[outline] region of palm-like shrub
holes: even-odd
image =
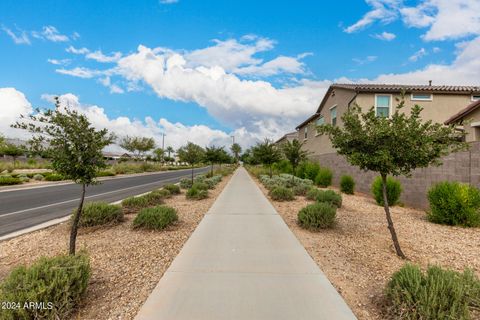
[[[120,223],[123,219],[123,212],[121,206],[109,204],[105,202],[92,202],[86,204],[83,209],[83,212],[80,219],[79,224],[80,227],[86,227],[102,225]]]
[[[340,180],[340,191],[346,194],[354,194],[355,183],[354,178],[348,175],[343,175]]]
[[[397,204],[401,195],[402,189],[400,182],[392,177],[388,177],[386,186],[387,192],[387,199],[389,206],[393,206]],[[372,192],[377,203],[377,204],[382,206],[384,205],[382,187],[382,180],[379,175],[372,184]]]
[[[272,189],[269,193],[270,197],[274,200],[279,201],[290,201],[296,199],[292,190],[288,188],[279,186]]]
[[[336,211],[336,207],[324,202],[320,202],[318,203],[310,204],[300,210],[298,214],[298,222],[301,227],[315,231],[320,229],[332,227],[335,223]]]

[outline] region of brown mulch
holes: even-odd
[[[366,195],[343,195],[343,205],[337,212],[336,224],[334,228],[313,232],[300,228],[297,223],[297,212],[311,202],[302,197],[297,197],[295,201],[285,202],[272,201],[268,196],[268,192],[257,179],[257,183],[296,236],[352,309],[359,319],[386,319],[385,310],[384,288],[391,275],[407,262],[396,256],[387,226],[383,207],[378,206],[372,198]],[[419,264],[423,267],[433,264],[461,271],[467,267],[473,269],[480,277],[480,229],[445,226],[427,222],[425,212],[411,208],[393,207],[391,209],[396,230],[403,250],[410,262]]]
[[[165,200],[165,204],[176,208],[180,221],[163,231],[133,230],[131,226],[135,214],[125,214],[125,221],[118,225],[102,228],[98,227],[81,230],[77,240],[77,249],[86,248],[91,258],[92,275],[86,296],[73,319],[133,319],[138,311],[193,231],[225,186],[230,177],[226,177],[214,190],[209,190],[210,197],[200,201],[186,200],[185,192]],[[0,280],[6,277],[13,268],[20,264],[29,264],[41,256],[52,256],[66,252],[68,246],[69,224],[64,223],[8,240],[0,243]]]

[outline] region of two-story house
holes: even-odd
[[[320,155],[336,152],[331,145],[329,138],[325,135],[318,135],[316,126],[326,123],[341,126],[341,117],[351,106],[356,104],[366,111],[373,107],[378,116],[390,116],[398,103],[402,92],[404,93],[405,105],[402,112],[410,112],[411,107],[418,105],[423,107],[422,116],[423,120],[431,120],[442,124],[453,115],[461,111],[473,101],[480,100],[480,86],[454,86],[410,85],[362,84],[333,84],[328,89],[316,112],[297,127],[298,139],[305,142],[304,148],[311,152],[312,158],[316,158]]]

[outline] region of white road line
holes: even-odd
[[[167,182],[173,180],[174,180],[185,177],[188,175],[184,175],[182,176],[176,177],[163,180],[130,187],[111,191],[89,196],[86,196],[85,199],[93,198],[96,197],[108,194],[119,192],[132,189],[141,187],[154,184],[158,184],[160,182]],[[59,205],[76,201],[79,201],[80,198],[75,198],[77,199],[73,199],[42,206],[26,209],[0,215],[0,218],[12,215],[19,214],[31,211],[50,207]]]

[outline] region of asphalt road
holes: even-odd
[[[37,188],[23,189],[0,192],[0,236],[2,236],[52,220],[66,216],[72,212],[78,205],[81,192],[81,185],[73,184],[53,185]],[[126,177],[120,177],[104,180],[100,184],[87,187],[86,194],[86,201],[101,201],[114,202],[135,195],[147,192],[166,184],[178,182],[183,177],[188,176],[192,172],[188,170],[169,171]],[[195,169],[196,174],[207,172],[209,167]]]

